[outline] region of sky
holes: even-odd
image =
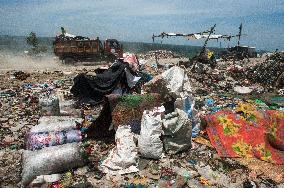
[[[98,36],[103,39],[108,38],[115,38],[122,41],[143,42],[152,42],[151,35],[163,32],[192,33],[207,30],[216,23],[216,34],[237,34],[240,23],[243,23],[243,32],[245,35],[241,40],[241,45],[245,45],[254,46],[258,49],[271,50],[279,49],[284,51],[284,0],[0,0],[0,35],[9,35],[24,36],[28,35],[31,31],[36,32],[38,36],[44,36],[53,37],[60,32],[60,26],[65,27],[68,33],[94,38]],[[187,45],[202,45],[205,40],[193,41],[188,41],[183,38],[170,38],[168,39],[158,39],[154,42]],[[237,44],[236,40],[230,41],[221,41],[221,47],[233,46]],[[210,41],[208,46],[220,46],[220,41]]]

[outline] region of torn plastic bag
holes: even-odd
[[[165,119],[163,121],[163,128],[164,132],[163,141],[164,147],[167,153],[171,153],[173,154],[184,151],[190,148],[191,146],[191,136],[192,126],[191,122],[188,118],[186,113],[180,109],[176,109],[175,112],[165,115]]]
[[[137,148],[134,142],[134,136],[132,132],[131,134],[131,130],[130,126],[126,125],[122,125],[118,127],[115,137],[116,144],[115,148],[111,150],[107,158],[102,162],[101,167],[103,173],[112,174],[110,175],[121,174],[125,174],[139,171],[137,167]]]
[[[142,157],[157,159],[161,158],[163,150],[163,145],[161,140],[160,137],[161,136],[163,131],[162,128],[161,114],[154,111],[150,111],[146,110],[143,112],[140,135],[138,138],[138,145],[139,151]]]
[[[52,174],[50,175],[42,175],[35,177],[37,178],[33,180],[30,184],[30,185],[34,186],[32,185],[38,184],[42,184],[47,182],[50,183],[58,181],[60,181],[61,177],[61,174]]]
[[[39,99],[39,103],[41,108],[41,115],[46,116],[59,116],[60,114],[59,100],[57,96],[51,95],[49,96],[45,96]]]
[[[31,150],[36,150],[41,149],[45,147],[47,147],[65,144],[67,143],[78,142],[82,141],[82,135],[80,130],[65,130],[67,131],[62,130],[64,131],[48,132],[28,133],[26,137],[26,149]]]
[[[81,124],[83,121],[83,119],[81,118],[76,118],[68,116],[42,116],[38,121],[38,125],[35,126],[30,129],[30,132],[33,133],[40,132],[44,132],[59,131],[75,129],[77,128],[77,124]]]
[[[253,90],[251,88],[243,86],[235,86],[233,89],[234,91],[240,94],[247,94],[252,92]]]
[[[101,74],[97,74],[96,76],[92,76],[84,74],[80,74],[75,77],[74,80],[74,84],[72,88],[71,87],[71,92],[74,96],[75,97],[79,98],[81,102],[90,102],[94,104],[97,104],[103,102],[104,96],[112,93],[112,92],[119,84],[123,84],[123,85],[127,84],[127,81],[125,73],[125,69],[127,66],[126,64],[119,62],[115,62],[109,69],[105,71]]]
[[[176,108],[183,110],[186,113],[188,117],[191,121],[192,125],[192,137],[196,137],[199,134],[200,130],[200,118],[199,118],[197,110],[194,108],[195,104],[195,101],[192,95],[180,95],[183,97],[176,99],[175,105],[175,109]]]
[[[126,76],[127,80],[127,83],[130,88],[133,88],[140,79],[142,77],[139,77],[132,75],[130,71],[126,68],[125,71]]]
[[[66,171],[70,169],[83,166],[84,164],[83,154],[80,147],[78,143],[69,143],[71,144],[66,144],[58,146],[54,146],[42,149],[37,151],[33,151],[25,150],[23,153],[23,162],[22,179],[22,183],[24,186],[28,184],[38,176],[58,173]]]

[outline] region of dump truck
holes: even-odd
[[[59,57],[64,63],[68,64],[80,61],[109,61],[111,62],[118,58],[122,58],[123,56],[122,44],[121,44],[115,39],[106,39],[103,43],[98,37],[95,39],[90,39],[86,37],[76,36],[70,35],[63,33],[55,38],[53,45],[55,55]]]

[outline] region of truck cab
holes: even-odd
[[[105,54],[112,54],[119,58],[122,58],[123,56],[122,44],[121,44],[115,39],[107,39],[104,43],[104,48]]]

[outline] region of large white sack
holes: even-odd
[[[101,166],[101,170],[105,173],[112,175],[121,174],[125,174],[139,171],[137,167],[137,158],[138,160],[137,153],[137,148],[134,142],[134,136],[132,132],[131,131],[131,127],[127,125],[122,125],[117,128],[116,135],[115,134],[116,147],[111,150],[107,158],[102,162]]]
[[[142,157],[157,159],[161,158],[163,150],[163,145],[161,140],[160,137],[163,131],[162,128],[161,114],[154,111],[150,111],[146,110],[143,113],[141,124],[141,128],[140,135],[138,138],[138,145],[139,151]]]
[[[80,147],[78,143],[72,143],[56,146],[47,147],[37,151],[33,151],[25,150],[23,153],[23,161],[22,180],[22,184],[25,185],[29,184],[33,180],[38,176],[43,175],[53,174],[63,172],[73,168],[82,166],[84,165],[84,161],[82,153]]]
[[[166,81],[167,85],[166,87],[170,90],[169,91],[177,97],[181,94],[179,93],[183,91],[191,92],[191,88],[189,80],[185,70],[179,67],[175,66],[162,73],[162,76],[165,81]]]
[[[168,70],[157,76],[156,76],[150,81],[143,86],[145,91],[147,92],[158,93],[163,97],[167,97],[169,95],[175,98],[176,98],[180,97],[181,93],[190,93],[192,92],[192,88],[189,79],[185,70],[179,67],[175,66]]]
[[[76,118],[68,116],[42,116],[38,121],[38,125],[32,127],[30,130],[31,133],[40,132],[50,132],[61,131],[65,130],[76,129],[76,125],[77,123],[81,124],[83,121],[83,119],[81,118]]]

